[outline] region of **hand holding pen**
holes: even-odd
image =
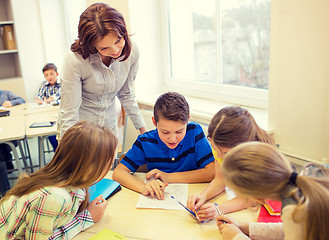
[[[218,214],[218,211],[213,203],[207,203],[202,205],[201,206],[201,207],[196,210],[195,211],[198,217],[198,220],[201,222],[209,220],[215,219]]]

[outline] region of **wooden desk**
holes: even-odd
[[[38,137],[38,142],[39,162],[39,166],[40,168],[44,166],[44,158],[45,160],[44,151],[44,141],[47,137],[52,135],[56,135],[57,131],[57,123],[54,124],[54,126],[50,127],[30,128],[30,125],[35,122],[57,121],[58,111],[58,109],[53,109],[53,111],[49,111],[37,113],[31,114],[33,113],[28,113],[30,114],[26,115],[25,124],[26,128],[25,133],[27,138]]]
[[[22,116],[15,116],[1,117],[0,120],[0,142],[3,143],[7,144],[11,147],[17,166],[17,167],[19,174],[22,173],[22,168],[21,166],[16,148],[12,142],[10,141],[17,140],[18,140],[18,144],[22,153],[22,147],[20,141],[24,139],[25,137],[25,116],[21,115]],[[26,164],[26,160],[24,154],[22,154],[22,155],[24,162],[25,167],[27,167]]]
[[[215,219],[206,223],[197,223],[186,210],[145,209],[136,209],[136,205],[140,195],[122,186],[122,190],[108,200],[108,205],[106,211],[102,220],[83,232],[77,235],[73,240],[80,240],[89,239],[92,235],[97,233],[103,229],[106,228],[119,233],[129,239],[176,240],[181,240],[185,239],[190,240],[196,239],[200,240],[205,239],[221,239],[221,235],[217,227]],[[230,215],[237,218],[241,221],[256,221],[258,215],[258,211],[248,210],[243,210]],[[189,194],[198,194],[208,185],[206,184],[189,184]],[[211,202],[216,202],[220,203],[228,200],[225,193],[211,200]],[[142,179],[145,177],[145,173],[136,173],[135,175]],[[106,178],[111,178],[111,171]]]
[[[32,102],[30,103],[26,103],[14,106],[14,107],[9,108],[10,112],[10,116],[16,116],[33,114],[40,113],[50,112],[57,111],[58,113],[59,109],[59,105],[54,106],[50,104],[38,106],[36,103]]]

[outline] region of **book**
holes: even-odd
[[[4,25],[3,28],[2,36],[5,49],[7,50],[11,50],[16,49],[16,46],[13,34],[13,30],[11,25]]]
[[[103,195],[103,198],[107,199],[114,195],[116,193],[121,190],[121,185],[117,182],[113,180],[104,178],[98,182],[90,187],[89,186],[88,192],[89,190],[89,200],[90,202],[94,200],[97,197],[101,195]]]
[[[259,215],[257,219],[257,222],[262,222],[266,223],[271,222],[282,222],[281,217],[280,215],[276,216],[268,214],[270,213],[265,209],[266,208],[262,205],[260,209],[260,211]]]
[[[264,205],[265,209],[267,210],[270,215],[275,216],[280,216],[281,214],[281,209],[282,203],[279,201],[266,200],[266,203]]]
[[[121,240],[119,239],[125,240],[126,238],[120,234],[115,232],[108,229],[103,229],[103,230],[99,232],[95,235],[92,237],[88,239],[91,240]]]
[[[0,111],[0,117],[7,116],[11,115],[10,114],[10,110],[3,108],[1,108]]]

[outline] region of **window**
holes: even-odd
[[[166,11],[166,24],[169,67],[167,79],[165,83],[169,90],[179,90],[185,94],[231,102],[238,104],[261,107],[267,107],[269,68],[270,36],[270,0],[167,0]]]

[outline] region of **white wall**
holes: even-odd
[[[85,0],[72,0],[68,1],[62,0],[11,0],[15,24],[16,40],[18,45],[21,69],[26,91],[27,101],[34,101],[34,98],[41,83],[44,79],[42,71],[43,66],[49,62],[53,62],[58,68],[59,74],[61,69],[64,56],[69,49],[73,40],[72,37],[77,35],[78,18],[82,11],[86,6]],[[65,16],[67,11],[70,11],[70,17]]]
[[[328,161],[329,112],[329,0],[317,0],[313,1],[305,0],[277,0],[272,2],[271,8],[271,50],[270,65],[269,128],[274,130],[274,135],[276,140],[280,145],[280,149],[287,153],[318,161]]]

